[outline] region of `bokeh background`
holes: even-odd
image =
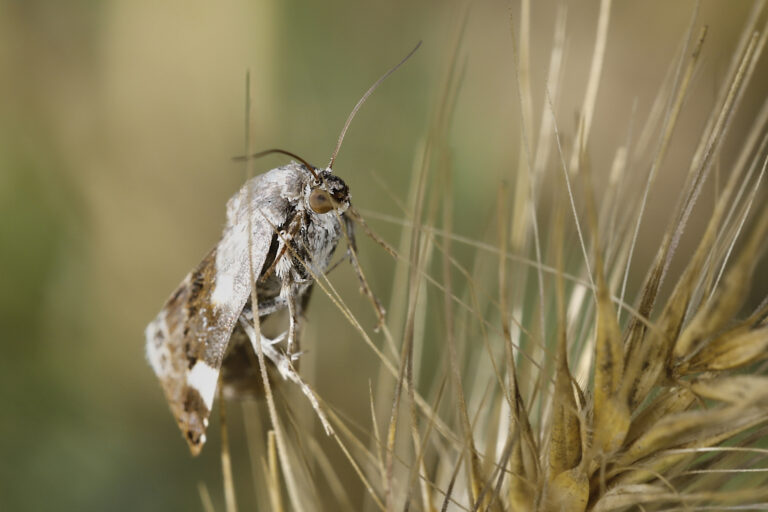
[[[245,74],[250,69],[253,101],[252,138],[255,148],[282,147],[324,166],[347,114],[367,87],[422,39],[422,49],[372,96],[352,125],[334,169],[349,183],[357,207],[372,213],[369,222],[384,239],[396,244],[401,227],[375,218],[378,213],[406,219],[397,202],[407,195],[410,174],[441,90],[455,37],[468,6],[458,2],[396,2],[227,0],[221,2],[117,0],[0,0],[0,431],[0,510],[200,510],[198,482],[205,482],[218,508],[222,506],[217,425],[201,458],[191,459],[144,357],[143,329],[178,283],[219,238],[226,200],[245,180],[245,167],[230,160],[245,148]],[[459,61],[466,66],[450,135],[455,184],[456,232],[481,238],[502,179],[513,183],[519,148],[519,112],[512,40],[519,15],[518,2],[472,2]],[[641,124],[682,40],[695,5],[694,1],[614,2],[606,57],[589,148],[595,175],[606,175],[634,111]],[[703,60],[671,152],[657,183],[641,237],[631,289],[636,289],[670,209],[751,4],[710,0],[702,3],[697,25],[710,24]],[[303,335],[307,353],[302,371],[326,400],[352,418],[368,418],[368,385],[377,361],[325,296],[315,294]],[[569,2],[564,82],[557,111],[564,137],[572,136],[593,49],[598,2]],[[557,3],[532,2],[531,73],[536,109],[542,109]],[[254,505],[246,437],[237,405],[229,408],[239,505],[245,510]],[[393,262],[379,246],[361,239],[361,258],[375,292],[388,303]],[[723,153],[732,150],[767,88],[765,58]],[[348,265],[331,277],[368,328],[374,324]],[[255,163],[260,171],[276,166],[283,160],[274,156]],[[702,224],[695,216],[689,231],[695,234]],[[348,465],[331,449],[334,464]]]

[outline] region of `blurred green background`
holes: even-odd
[[[405,198],[416,152],[423,140],[444,80],[454,37],[467,6],[454,2],[256,1],[0,0],[0,323],[3,354],[0,358],[0,510],[199,510],[198,482],[204,481],[221,509],[217,421],[207,448],[199,459],[191,459],[144,357],[143,329],[178,283],[219,238],[226,199],[244,182],[244,167],[230,161],[244,149],[245,72],[251,70],[254,109],[253,136],[255,148],[282,147],[324,166],[348,112],[369,85],[422,39],[424,47],[371,97],[351,127],[334,169],[349,183],[356,207],[405,219],[395,200]],[[459,62],[466,65],[450,138],[454,170],[456,231],[476,238],[493,212],[498,182],[513,182],[519,144],[519,113],[510,22],[518,23],[519,3],[499,1],[473,2]],[[616,147],[624,141],[635,99],[638,123],[642,123],[687,26],[695,2],[615,2],[590,148],[595,174],[608,174]],[[711,24],[702,66],[672,151],[662,172],[640,241],[637,268],[643,270],[666,219],[712,101],[750,7],[749,2],[703,2],[698,24]],[[302,337],[309,352],[302,371],[325,399],[350,416],[368,420],[367,384],[377,361],[325,296],[316,292]],[[573,133],[575,114],[582,99],[593,45],[598,2],[569,2],[563,93],[557,111],[565,137]],[[557,3],[533,1],[531,53],[535,127],[539,123]],[[245,511],[255,500],[238,408],[230,407],[238,500]],[[387,303],[393,263],[380,247],[361,239],[361,257],[375,291]],[[374,319],[359,295],[350,266],[342,266],[332,278],[369,328]],[[371,218],[368,222],[390,243],[397,244],[400,227]],[[746,113],[765,97],[765,64],[744,109]],[[280,157],[257,161],[257,172],[279,165]],[[330,449],[335,464],[347,466],[338,450]],[[735,121],[733,140],[749,125]]]

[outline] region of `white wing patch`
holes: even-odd
[[[187,385],[196,389],[199,393],[209,410],[211,410],[217,386],[219,371],[213,368],[200,359],[195,364],[187,376]]]
[[[211,301],[213,305],[218,306],[231,303],[236,300],[235,280],[233,276],[227,273],[217,273],[214,288],[211,297]]]

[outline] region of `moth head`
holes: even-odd
[[[307,196],[307,202],[310,209],[314,212],[320,214],[324,214],[336,210],[340,213],[344,213],[350,205],[350,199],[348,187],[341,178],[334,175],[329,170],[325,170],[318,173],[318,178],[310,185]]]

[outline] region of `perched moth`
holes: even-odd
[[[250,179],[227,203],[225,227],[220,241],[170,296],[157,316],[146,328],[146,351],[149,362],[161,383],[172,412],[193,454],[198,454],[205,442],[205,435],[220,377],[225,382],[229,375],[241,375],[243,349],[256,350],[256,342],[282,376],[297,383],[310,400],[328,433],[331,429],[311,391],[296,373],[293,363],[299,356],[299,325],[315,279],[327,271],[337,245],[346,235],[349,252],[355,251],[349,189],[342,179],[333,174],[332,167],[347,128],[359,108],[372,91],[416,51],[420,43],[404,59],[381,77],[363,96],[349,115],[327,168],[319,169],[291,153],[281,150],[270,150],[251,156],[256,157],[269,153],[283,153],[298,160]],[[289,325],[286,332],[272,340],[255,334],[253,314],[257,310],[260,320],[287,308]],[[258,304],[254,309],[252,294],[254,284]]]

